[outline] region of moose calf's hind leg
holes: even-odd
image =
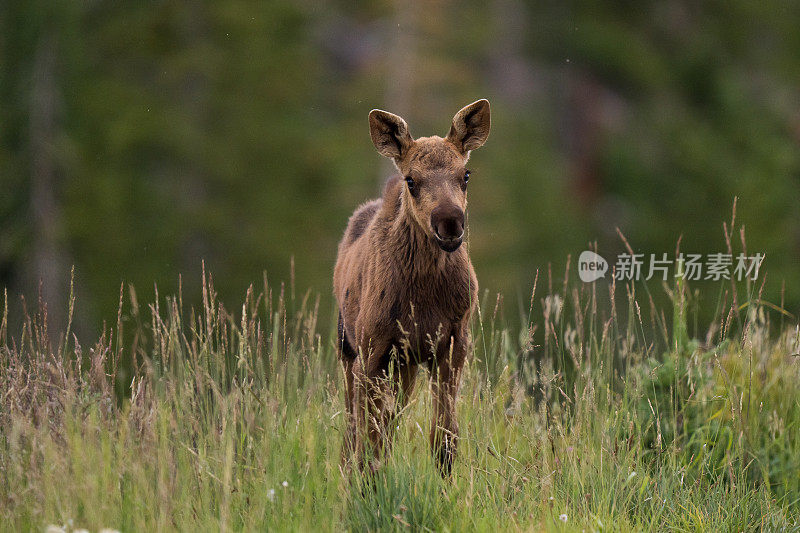
[[[354,366],[355,360],[343,358],[342,361],[345,380],[345,408],[346,426],[344,432],[344,441],[342,451],[342,466],[347,469],[350,465],[356,453],[357,431],[357,427],[354,382]]]

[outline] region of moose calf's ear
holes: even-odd
[[[374,109],[369,114],[370,135],[377,150],[381,155],[397,160],[401,158],[413,143],[413,139],[410,134],[406,122],[399,116],[382,110]]]
[[[490,105],[487,99],[482,99],[464,107],[455,115],[449,132],[446,139],[452,143],[464,154],[483,145],[489,136],[490,128]]]

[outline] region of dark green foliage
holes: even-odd
[[[614,229],[620,226],[638,252],[669,252],[680,235],[684,251],[720,251],[719,226],[736,194],[752,251],[766,252],[769,271],[764,299],[797,312],[800,296],[796,284],[781,285],[796,276],[800,252],[800,157],[796,139],[797,7],[781,2],[686,3],[681,2],[542,4],[512,2],[444,4],[410,15],[382,2],[351,5],[225,0],[214,3],[162,1],[144,3],[4,2],[0,14],[0,284],[35,301],[38,276],[34,254],[41,242],[60,253],[63,275],[45,281],[66,295],[69,265],[76,265],[80,291],[76,326],[81,333],[91,333],[116,307],[120,282],[132,282],[148,295],[155,281],[168,293],[177,290],[179,271],[188,295],[199,287],[201,258],[216,274],[223,299],[236,301],[265,268],[272,279],[298,278],[300,292],[310,287],[323,293],[322,320],[329,319],[327,289],[336,246],[348,215],[362,201],[375,196],[389,171],[369,142],[366,115],[374,107],[393,107],[410,121],[414,135],[446,132],[449,124],[432,121],[481,96],[492,100],[494,129],[486,147],[473,158],[469,244],[482,286],[514,296],[530,284],[535,272],[598,241],[601,254],[622,251]],[[38,102],[33,92],[37,54],[43,43],[54,43],[57,59],[52,78],[57,104],[52,142],[57,214],[50,238],[30,218],[39,201],[30,186],[32,170],[41,154],[32,143],[30,121]],[[701,317],[711,317],[714,298],[698,303]],[[65,308],[65,298],[51,302],[51,312]],[[415,46],[402,48],[404,33]]]

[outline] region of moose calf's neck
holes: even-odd
[[[468,256],[463,246],[452,252],[443,251],[420,226],[403,203],[403,193],[404,181],[398,176],[390,179],[384,190],[382,210],[380,211],[376,234],[378,244],[375,248],[381,256],[382,260],[394,263],[399,276],[409,280],[435,277],[439,277],[460,269],[466,273],[468,269]],[[453,282],[459,281],[452,278]]]

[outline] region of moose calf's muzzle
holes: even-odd
[[[431,226],[438,245],[444,250],[448,252],[453,252],[460,246],[463,240],[464,224],[465,219],[463,210],[457,206],[452,204],[438,206],[431,212]]]

